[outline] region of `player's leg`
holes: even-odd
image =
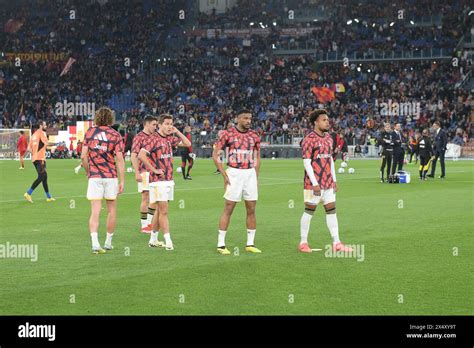
[[[32,197],[31,196],[33,192],[40,183],[42,183],[43,179],[43,174],[44,176],[42,169],[41,161],[34,161],[33,164],[37,173],[37,177],[34,181],[31,186],[24,195],[25,199],[30,202],[33,203]]]
[[[316,204],[305,202],[305,208],[302,216],[300,220],[300,236],[299,251],[307,253],[311,253],[312,251],[308,243],[308,236],[310,228],[311,221],[315,211],[318,205]],[[311,190],[306,190],[309,191]]]
[[[256,231],[256,212],[255,214],[256,206],[257,201],[245,201],[246,211],[246,215],[247,238],[246,251],[256,253],[260,253],[261,251],[255,247],[255,242],[254,242]]]
[[[47,202],[55,201],[55,200],[51,195],[49,192],[48,181],[47,182],[48,177],[46,169],[46,163],[44,160],[43,171],[43,177],[42,182],[45,193],[47,197]]]
[[[89,220],[89,229],[92,242],[92,253],[97,254],[105,253],[105,251],[100,245],[98,238],[99,223],[100,215],[102,207],[102,199],[104,198],[105,188],[104,184],[103,179],[95,178],[90,178],[88,181],[87,195],[87,199],[91,201],[91,212]]]
[[[149,215],[149,191],[147,190],[143,190],[141,194],[140,213],[140,218],[141,232],[144,233],[150,233],[151,229],[149,226],[150,222]]]
[[[149,191],[147,192],[148,206],[148,216],[147,218],[148,226],[151,230],[152,226],[152,221],[154,217],[156,210],[156,203],[150,204],[149,201]]]
[[[104,197],[106,200],[106,204],[108,213],[107,218],[106,225],[107,233],[106,240],[104,246],[106,250],[113,250],[112,242],[112,238],[115,230],[116,220],[116,214],[117,198],[119,190],[118,179],[116,178],[109,178],[107,179],[102,179],[103,184],[104,188]]]
[[[24,168],[24,154],[26,153],[20,152],[20,167],[19,169],[23,170]]]
[[[89,220],[89,228],[92,244],[92,253],[97,254],[103,253],[106,251],[101,248],[98,238],[99,220],[102,207],[102,200],[96,199],[98,200],[91,200],[91,214]]]
[[[232,168],[228,168],[226,171],[231,185],[227,185],[226,190],[224,196],[225,201],[223,214],[222,212],[219,223],[218,240],[218,252],[225,255],[229,255],[230,254],[229,250],[225,247],[225,238],[230,221],[231,216],[234,210],[236,203],[241,201],[243,193],[244,187],[244,182],[246,178],[244,170],[236,169]]]
[[[160,201],[157,203],[158,207],[159,225],[163,232],[163,234],[165,241],[165,246],[166,250],[173,250],[173,244],[171,239],[170,232],[168,213],[169,206],[168,201]]]
[[[188,180],[192,180],[192,178],[190,176],[191,169],[193,168],[193,162],[194,162],[192,158],[191,158],[188,153],[188,166],[186,175],[186,179]]]
[[[106,223],[106,229],[107,231],[106,240],[104,244],[104,249],[108,250],[112,250],[113,249],[112,242],[112,238],[114,234],[116,223],[116,211],[117,201],[115,200],[106,200],[107,211],[108,213]]]
[[[333,242],[332,247],[334,251],[348,251],[346,252],[352,251],[352,248],[346,246],[340,241],[339,237],[338,222],[336,214],[336,208],[335,195],[332,189],[328,190],[325,190],[323,199],[324,201],[324,207],[326,214],[326,220],[327,226],[330,232]]]
[[[219,221],[218,242],[217,246],[218,250],[221,254],[230,254],[226,247],[225,238],[230,221],[231,217],[237,202],[228,200],[226,198],[224,205],[224,209]]]
[[[187,180],[186,179],[186,155],[184,154],[182,154],[181,159],[182,157],[181,168],[181,173],[183,177],[183,179]]]
[[[243,174],[242,179],[243,182],[242,193],[245,203],[247,215],[246,217],[247,237],[246,251],[254,253],[261,253],[261,250],[255,247],[254,242],[256,230],[256,215],[255,211],[258,198],[258,186],[257,177],[255,169],[251,169],[247,170],[243,170],[242,173]]]
[[[154,210],[153,216],[151,222],[151,229],[150,238],[148,243],[149,247],[164,247],[164,243],[158,240],[160,228],[159,215],[160,211],[158,206],[159,192],[159,188],[156,183],[152,183],[149,187],[149,207],[152,207]],[[149,210],[149,214],[153,211]]]

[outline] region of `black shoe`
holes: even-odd
[[[216,170],[213,174],[217,175],[221,174],[219,170]]]
[[[432,178],[434,178],[434,175],[430,174],[428,175],[427,176],[427,177]]]
[[[188,174],[185,178],[185,180],[192,180],[192,179]]]

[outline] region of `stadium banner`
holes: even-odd
[[[47,53],[43,52],[27,52],[19,53],[5,52],[5,59],[8,61],[15,61],[16,58],[18,58],[22,61],[46,61],[55,62],[64,61],[68,59],[69,57],[67,53],[57,52],[58,53],[52,52]]]
[[[187,36],[212,38],[221,37],[226,37],[247,38],[253,35],[268,36],[272,32],[270,28],[253,28],[249,29],[197,29],[185,32]],[[308,35],[315,31],[321,30],[321,28],[282,28],[280,31],[280,37],[298,37]]]

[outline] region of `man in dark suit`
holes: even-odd
[[[433,127],[435,131],[434,152],[435,157],[432,164],[431,174],[427,175],[428,177],[433,178],[435,173],[436,164],[439,157],[441,168],[441,176],[438,178],[445,179],[445,152],[447,148],[447,135],[445,131],[441,128],[439,120],[433,123]]]
[[[401,127],[400,123],[396,123],[398,124],[395,124],[394,131],[392,132],[393,146],[393,155],[392,176],[393,176],[396,170],[402,170],[403,168],[404,152],[402,145],[404,143],[404,139],[401,132]]]

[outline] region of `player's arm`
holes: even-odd
[[[180,147],[191,147],[191,141],[182,133],[175,127],[173,127],[174,134],[178,136],[181,141],[182,142],[177,145]]]
[[[312,160],[309,158],[304,158],[303,161],[304,167],[313,187],[314,194],[319,196],[321,192],[320,193],[320,188],[316,178],[314,172],[312,165]]]
[[[220,158],[220,153],[222,150],[222,146],[225,142],[225,141],[222,135],[214,147],[212,155],[212,158],[217,168],[222,175],[224,179],[224,186],[226,189],[227,185],[230,185],[230,181],[227,174],[225,170],[222,162]]]
[[[81,156],[81,162],[83,167],[84,167],[86,174],[89,172],[88,153],[88,146],[84,145],[83,146]]]
[[[331,169],[331,175],[333,180],[334,186],[333,188],[335,193],[336,191],[337,193],[338,189],[336,181],[336,177],[335,168],[334,162],[332,157],[330,157],[330,161],[331,161],[330,165]]]
[[[115,153],[115,157],[116,165],[118,173],[119,181],[119,194],[123,192],[124,188],[125,172],[125,163],[123,155],[124,154],[120,151],[119,151]]]
[[[153,166],[150,162],[148,158],[149,151],[144,148],[142,148],[139,153],[138,155],[138,159],[144,164],[147,170],[156,174],[160,175],[164,174],[163,170],[162,169],[158,169],[154,167]]]
[[[254,152],[254,156],[255,168],[257,177],[258,177],[260,168],[261,160],[260,162],[261,157],[261,153],[260,148],[257,148]]]
[[[131,156],[130,160],[131,159],[132,166],[134,170],[135,174],[135,178],[137,182],[142,182],[142,178],[139,172],[139,162],[137,153],[136,153],[132,150]]]

